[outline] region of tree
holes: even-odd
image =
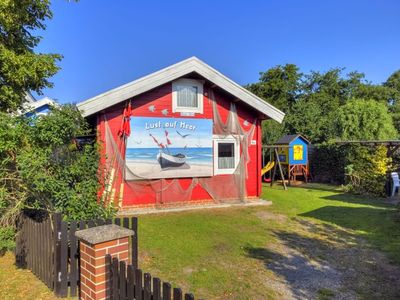
[[[100,185],[99,169],[99,152],[95,143],[78,148],[74,142],[75,137],[90,134],[90,128],[76,108],[70,105],[65,105],[58,108],[53,108],[49,115],[35,118],[15,117],[5,113],[0,113],[0,176],[0,227],[9,228],[3,233],[8,235],[15,225],[15,221],[21,210],[30,208],[37,209],[43,209],[50,212],[60,211],[66,219],[82,219],[105,218],[111,216],[115,208],[111,206],[105,206],[98,202],[98,193]],[[1,246],[2,233],[0,230],[0,248]]]
[[[245,87],[258,96],[266,100],[278,108],[284,111],[288,111],[292,105],[296,102],[300,81],[302,75],[299,71],[299,68],[293,64],[287,64],[283,66],[279,65],[266,71],[260,73],[260,78],[258,83],[248,85]]]
[[[346,105],[340,107],[337,112],[337,117],[335,121],[337,136],[338,137],[343,140],[374,140],[395,139],[398,137],[398,133],[393,125],[393,121],[391,116],[388,112],[388,108],[385,104],[372,100],[354,99],[344,104]]]
[[[56,73],[60,68],[55,64],[61,59],[61,55],[55,54],[34,53],[34,49],[42,38],[34,34],[35,30],[44,30],[46,27],[44,22],[52,17],[50,9],[50,0],[0,0],[0,111],[7,112],[14,112],[22,107],[27,92],[34,91],[40,94],[43,88],[52,87],[52,83],[48,79]]]
[[[264,99],[281,110],[287,113],[296,102],[298,96],[298,92],[302,75],[299,71],[299,68],[293,64],[287,64],[283,66],[279,65],[264,72],[261,72],[259,82],[245,86],[246,88],[258,96]],[[283,134],[287,133],[287,129],[284,123],[280,124],[272,120],[268,120],[263,123],[262,139],[264,144],[272,143],[279,139]]]

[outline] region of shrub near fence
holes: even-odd
[[[109,254],[106,257],[106,264],[108,267],[108,274],[110,281],[110,295],[112,300],[183,300],[181,299],[190,300],[194,300],[194,295],[187,293],[183,294],[180,288],[172,288],[170,283],[166,282],[162,283],[160,279],[155,277],[154,278],[148,273],[142,273],[142,270],[136,268],[132,265],[126,265],[124,261],[119,262],[117,258],[112,258]]]
[[[136,234],[130,239],[131,251],[131,259],[136,269],[137,268],[138,254],[137,217],[125,218],[118,218],[105,220],[73,221],[63,221],[61,214],[58,213],[51,215],[39,213],[40,218],[33,218],[32,215],[22,215],[20,219],[19,232],[16,242],[16,261],[19,266],[29,269],[51,289],[58,297],[77,296],[79,284],[79,243],[75,236],[75,231],[111,223],[133,230]]]

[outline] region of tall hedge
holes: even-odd
[[[370,147],[372,146],[363,146],[356,144],[347,145],[327,144],[315,146],[310,157],[310,167],[314,181],[319,182],[338,184],[343,184],[348,191],[360,194],[367,194],[382,197],[386,195],[386,185],[388,178],[388,173],[391,169],[391,158],[387,157],[387,148],[384,146]]]

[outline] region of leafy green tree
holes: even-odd
[[[87,135],[90,131],[89,127],[77,109],[69,104],[58,108],[54,108],[49,115],[36,118],[14,117],[5,113],[0,113],[0,172],[0,225],[9,228],[13,228],[16,218],[21,210],[29,208],[42,209],[52,212],[57,211],[62,213],[66,219],[88,219],[112,216],[114,211],[113,207],[104,206],[98,203],[98,195],[100,178],[98,173],[99,163],[99,152],[96,144],[85,145],[82,149],[78,149],[74,140],[76,136]]]
[[[297,66],[293,64],[287,64],[283,66],[279,65],[264,72],[261,72],[259,82],[245,86],[246,88],[258,96],[264,99],[286,113],[290,111],[291,107],[295,104],[298,96],[298,92],[300,85],[300,80],[302,76]],[[268,120],[263,123],[263,135],[262,139],[264,144],[269,144],[274,142],[279,139],[282,135],[287,133],[287,129],[284,123],[280,124],[272,120]]]
[[[57,54],[51,54],[35,53],[34,50],[42,38],[34,34],[35,30],[42,30],[46,27],[44,21],[52,17],[50,9],[50,0],[0,0],[0,111],[7,112],[13,112],[20,108],[25,101],[25,96],[28,91],[34,91],[40,94],[43,88],[51,87],[52,83],[47,79],[53,75],[60,69],[56,64],[62,57]]]
[[[338,137],[343,140],[374,140],[395,139],[398,137],[398,133],[393,125],[393,121],[391,116],[388,112],[388,108],[385,104],[372,100],[355,99],[350,101],[349,101],[338,109],[335,123]]]
[[[297,66],[293,64],[287,64],[283,66],[279,65],[266,71],[260,73],[260,78],[258,83],[248,85],[245,87],[255,94],[264,99],[278,108],[287,112],[296,101],[300,85],[300,80],[302,76]]]

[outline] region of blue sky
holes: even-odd
[[[127,148],[156,148],[158,147],[149,134],[151,134],[161,143],[166,144],[165,130],[167,130],[169,139],[172,143],[170,147],[174,148],[175,147],[182,148],[186,146],[189,148],[197,148],[212,147],[212,120],[204,119],[178,118],[169,119],[163,118],[131,117],[131,129],[133,133],[128,139]]]
[[[40,33],[44,38],[36,51],[60,53],[64,55],[60,71],[52,80],[56,86],[52,89],[45,90],[45,94],[63,103],[78,102],[194,55],[206,62],[240,84],[245,84],[257,81],[260,72],[279,64],[295,63],[305,72],[312,70],[325,71],[333,67],[346,67],[347,71],[357,70],[365,73],[368,80],[377,83],[384,81],[394,71],[400,68],[400,0],[328,0],[236,1],[209,0],[201,1],[183,1],[81,0],[76,3],[63,0],[53,0],[54,18],[48,22],[47,30]]]

